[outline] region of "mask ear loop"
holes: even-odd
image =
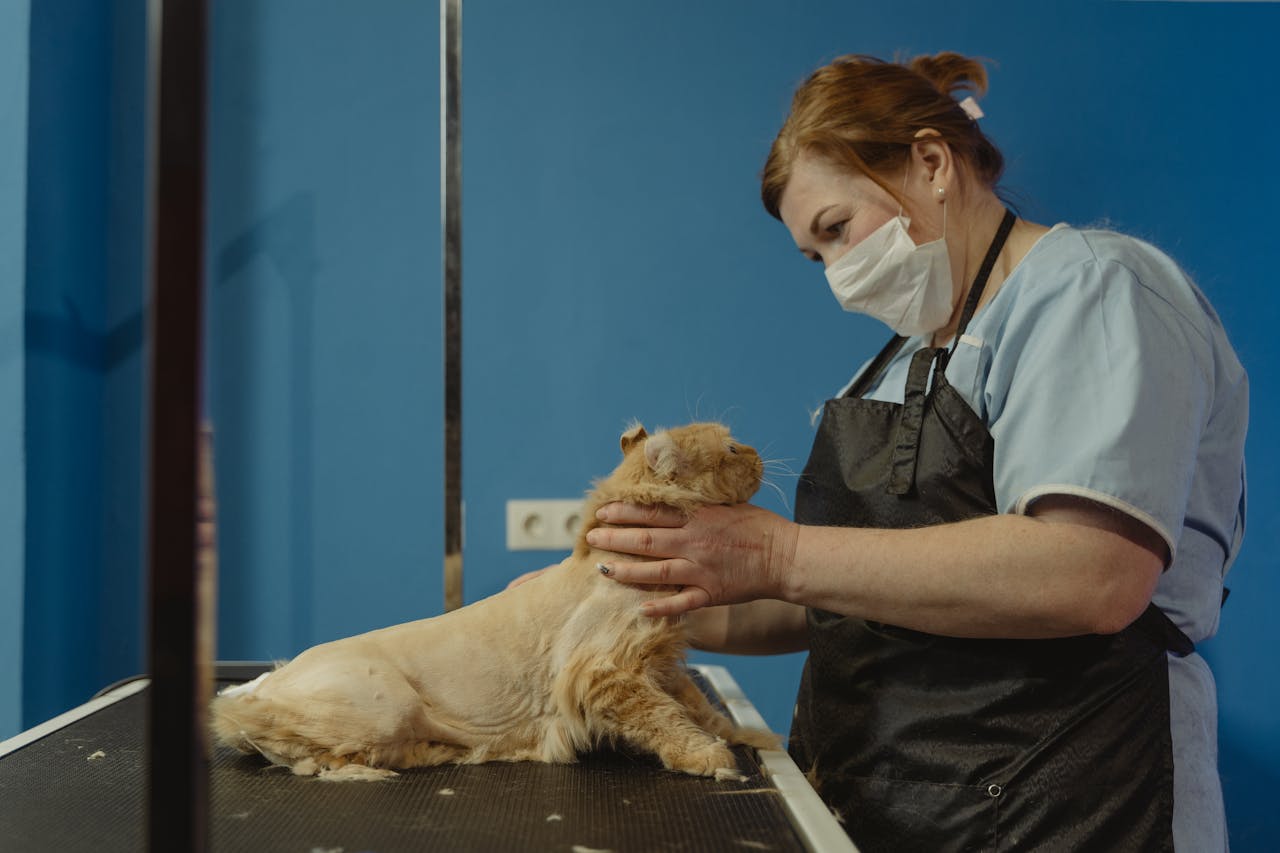
[[[943,218],[941,239],[945,241],[946,233],[948,200],[943,194],[941,201],[943,208]],[[904,179],[901,193],[904,198],[909,179],[910,167],[908,166]],[[904,206],[900,201],[898,218],[903,218]],[[943,190],[939,187],[939,194]],[[911,220],[907,218],[908,225]]]

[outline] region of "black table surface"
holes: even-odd
[[[268,765],[263,759],[218,746],[211,759],[211,830],[213,851],[316,853],[392,853],[396,851],[564,851],[570,853],[653,851],[804,851],[803,845],[751,749],[736,749],[743,781],[718,781],[666,771],[649,757],[602,751],[582,756],[578,764],[499,763],[414,769],[390,780],[374,782],[326,782]],[[0,758],[0,851],[7,853],[144,851],[147,783],[144,724],[146,688]]]

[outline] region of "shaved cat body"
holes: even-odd
[[[583,509],[587,520],[570,557],[531,580],[453,612],[315,646],[272,672],[221,693],[210,707],[214,732],[222,742],[291,768],[297,774],[333,779],[371,779],[394,775],[394,770],[435,764],[530,760],[565,764],[599,743],[620,743],[654,755],[670,770],[720,777],[737,775],[736,762],[725,742],[777,747],[775,735],[738,728],[710,705],[683,666],[688,639],[680,621],[642,616],[639,605],[671,588],[625,586],[602,577],[595,565],[617,555],[588,546],[584,535],[598,523],[594,511],[609,501],[671,505],[688,514],[701,505],[745,503],[759,488],[763,467],[756,451],[735,441],[721,424],[699,423],[647,435],[642,426],[633,427],[621,436],[623,460],[610,476],[596,484]]]

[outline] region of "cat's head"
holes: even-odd
[[[646,478],[692,490],[713,503],[733,504],[746,502],[760,487],[764,464],[756,450],[735,440],[726,426],[712,422],[703,422],[658,431],[650,437],[642,425],[635,424],[623,434],[620,442],[624,456],[634,453],[642,454]]]

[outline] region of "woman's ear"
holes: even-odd
[[[624,432],[620,439],[620,444],[622,452],[624,456],[639,442],[647,439],[647,434],[643,426],[639,423],[635,423]]]
[[[931,128],[923,128],[914,135],[916,140],[912,145],[912,157],[916,167],[912,171],[921,175],[931,185],[929,191],[934,192],[938,186],[950,192],[954,181],[952,152],[946,142],[941,139],[937,131]]]
[[[659,479],[669,480],[673,478],[679,469],[683,460],[680,449],[667,432],[661,432],[648,439],[644,447],[645,459],[648,466]]]

